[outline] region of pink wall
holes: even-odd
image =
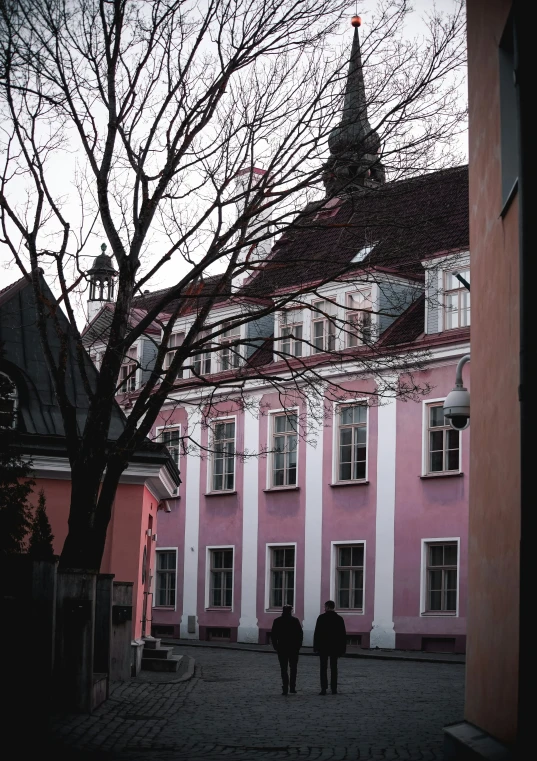
[[[438,476],[421,478],[424,437],[423,430],[423,405],[429,399],[444,398],[454,386],[456,362],[447,366],[435,368],[415,375],[417,382],[430,383],[433,387],[430,396],[419,402],[397,402],[396,495],[395,532],[394,619],[396,633],[417,633],[426,634],[465,635],[467,594],[466,588],[468,531],[469,429],[460,433],[462,476]],[[422,539],[460,537],[459,616],[420,616],[420,583],[422,579]],[[464,384],[470,389],[470,364],[464,367]]]

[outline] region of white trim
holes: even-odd
[[[462,473],[462,431],[459,432],[459,466],[457,470],[449,471],[429,471],[428,467],[429,447],[428,433],[429,431],[429,423],[428,406],[435,405],[445,402],[445,396],[440,398],[428,399],[422,400],[422,461],[421,476],[437,475],[441,475],[445,473],[452,474]]]
[[[238,418],[237,413],[218,416],[208,420],[208,440],[207,442],[209,453],[207,460],[206,477],[206,494],[226,494],[237,490],[237,456],[236,452],[237,446]],[[234,476],[233,489],[212,490],[212,481],[213,457],[214,453],[212,449],[214,432],[212,424],[217,421],[231,421],[232,419],[235,425],[234,446]]]
[[[395,648],[395,634],[393,616],[394,584],[395,518],[396,454],[397,399],[391,393],[391,399],[378,407],[377,470],[377,495],[375,541],[375,579],[374,602],[374,619],[372,625],[370,647]]]
[[[183,607],[180,625],[180,637],[187,639],[199,639],[199,626],[197,612],[199,529],[201,454],[198,446],[193,446],[193,451],[188,458],[185,497],[184,561],[183,594]],[[188,421],[188,434],[195,436],[201,425],[202,414],[200,409],[194,409]],[[188,633],[188,616],[195,616],[195,633]]]
[[[300,424],[300,409],[298,405],[287,408],[281,408],[267,411],[268,422],[267,429],[267,450],[268,454],[267,461],[266,484],[266,489],[276,491],[280,489],[289,489],[289,486],[278,487],[272,485],[273,477],[273,460],[274,416],[284,414],[288,415],[296,411],[297,415],[297,439],[296,460],[297,464],[296,483],[294,486],[299,486],[299,458],[300,436],[299,432]]]
[[[259,457],[246,457],[243,462],[242,523],[242,551],[240,615],[237,638],[239,642],[259,643],[259,633],[257,611],[258,540],[259,463]],[[259,416],[254,414],[251,410],[246,409],[244,415],[243,432],[244,440],[243,449],[245,454],[259,452]],[[261,399],[260,395],[251,398],[257,409]]]
[[[179,443],[178,460],[176,464],[179,471],[180,470],[181,454],[181,423],[174,423],[167,425],[157,426],[155,429],[155,436],[158,443],[163,443],[160,439],[161,431],[167,431],[171,429],[179,429]],[[180,484],[174,491],[173,496],[178,497],[180,494]]]
[[[233,612],[234,608],[235,574],[235,559],[236,555],[235,550],[235,545],[206,545],[205,572],[205,589],[204,610],[217,612],[220,610],[228,612]],[[210,555],[211,551],[226,550],[230,549],[233,551],[231,572],[232,570],[232,600],[231,607],[226,606],[216,607],[209,605],[210,599],[210,572],[211,568],[210,561]]]
[[[316,414],[311,415],[312,427],[311,433],[316,437],[316,447],[311,444],[306,444],[305,491],[304,546],[304,599],[303,640],[305,646],[312,646],[316,621],[320,611],[321,596],[322,568],[321,559],[322,555],[323,513],[323,490],[324,414],[324,392],[322,397],[316,397],[312,401],[316,408]],[[295,567],[296,565],[296,549],[295,551]]]
[[[355,615],[360,616],[365,615],[366,599],[366,571],[367,545],[365,539],[349,540],[331,541],[330,560],[330,594],[331,598],[336,604],[336,610],[340,615],[347,616]],[[337,558],[336,553],[339,546],[363,545],[364,551],[363,574],[363,604],[362,611],[355,610],[347,610],[338,608],[336,597],[336,574]]]
[[[369,401],[366,397],[344,400],[334,401],[332,414],[333,420],[332,463],[332,485],[343,484],[362,483],[368,480],[369,470],[368,472],[369,462],[369,429],[370,419],[369,414],[370,410]],[[364,479],[339,480],[339,435],[338,412],[337,408],[345,405],[362,404],[365,403],[366,409],[366,470]]]
[[[435,538],[421,538],[421,558],[420,581],[420,609],[419,613],[420,617],[429,618],[454,618],[459,617],[460,568],[460,537],[439,537]],[[427,548],[430,543],[455,543],[457,544],[457,595],[456,610],[455,614],[444,613],[436,614],[433,612],[425,612],[426,594],[426,590],[427,586],[426,582],[427,564]]]
[[[175,593],[173,609],[175,612],[177,609],[177,595],[178,587],[177,583],[178,577],[178,546],[174,547],[155,547],[155,572],[152,581],[152,609],[157,610],[170,610],[173,606],[160,606],[155,604],[156,594],[156,581],[158,570],[157,553],[175,551],[176,562],[175,567]]]
[[[270,577],[271,569],[270,554],[272,549],[280,547],[289,548],[294,547],[295,551],[294,582],[294,590],[293,597],[294,601],[293,608],[296,609],[296,592],[297,570],[297,542],[268,542],[266,546],[265,575],[265,603],[264,610],[271,613],[276,611],[278,609],[270,609]]]

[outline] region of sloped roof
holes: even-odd
[[[163,311],[171,315],[180,304],[182,312],[196,311],[202,307],[205,299],[215,297],[214,304],[226,301],[233,295],[230,281],[223,274],[202,278],[192,285],[179,299],[175,299],[166,304]],[[133,299],[133,308],[141,310],[145,312],[157,305],[164,295],[172,289],[166,288],[157,291],[147,292]]]
[[[414,277],[423,275],[421,260],[437,252],[462,250],[469,245],[468,167],[461,166],[402,181],[389,183],[354,194],[342,201],[335,214],[317,217],[322,202],[308,205],[276,243],[265,267],[244,286],[241,293],[250,296],[266,295],[284,289],[303,287],[312,282],[334,279],[346,273],[369,267],[383,268],[403,276]],[[375,244],[360,263],[351,262],[358,253],[371,244]]]

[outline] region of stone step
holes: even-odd
[[[143,637],[144,649],[156,649],[160,648],[161,640],[160,638],[147,637]]]
[[[171,655],[173,651],[173,647],[163,647],[165,646],[157,648],[150,648],[144,647],[143,654],[143,658],[153,658],[168,659]]]
[[[172,656],[168,659],[158,658],[142,658],[142,670],[151,671],[176,673],[178,670],[183,656]]]

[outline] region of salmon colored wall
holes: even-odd
[[[520,492],[519,405],[517,392],[519,381],[519,315],[518,216],[516,199],[504,219],[500,218],[501,206],[500,121],[499,100],[498,47],[511,4],[510,0],[468,0],[470,215],[470,237],[472,292],[472,387],[469,544],[469,585],[466,702],[466,719],[504,742],[513,742],[516,736],[518,673],[518,623]]]
[[[101,567],[101,573],[113,573],[117,581],[134,581],[133,598],[133,637],[140,637],[142,629],[143,590],[141,582],[143,549],[145,545],[149,516],[153,515],[153,531],[156,531],[156,515],[158,501],[144,485],[119,484]],[[36,505],[39,491],[43,487],[46,497],[47,512],[54,537],[54,552],[60,555],[67,533],[71,486],[70,481],[55,479],[37,478],[31,501]],[[154,569],[155,542],[151,542],[151,569]],[[149,618],[151,615],[151,599],[147,609]],[[150,621],[146,631],[150,634]]]

